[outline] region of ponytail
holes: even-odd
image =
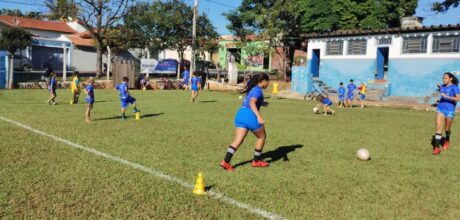
[[[269,80],[269,76],[265,73],[255,74],[247,83],[246,86],[242,92],[243,93],[250,93],[248,92],[252,90],[251,89],[255,87],[261,82],[265,80],[267,81]]]
[[[457,86],[458,86],[459,82],[458,78],[453,74],[451,72],[447,72],[445,73],[444,74],[444,75],[448,75],[451,79],[452,77],[452,83]]]

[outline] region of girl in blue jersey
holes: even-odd
[[[261,155],[265,142],[266,134],[264,126],[265,122],[260,113],[260,106],[268,106],[268,103],[264,102],[264,99],[262,89],[266,89],[269,84],[269,76],[264,73],[253,76],[247,84],[244,90],[246,96],[242,104],[242,106],[237,113],[235,117],[235,137],[233,143],[228,148],[224,160],[221,161],[220,166],[229,171],[233,171],[233,166],[229,163],[232,157],[247,135],[248,131],[251,131],[257,138],[255,149],[254,158],[252,162],[252,167],[265,167],[269,166],[269,162],[262,161]]]
[[[198,98],[200,87],[201,89],[201,79],[202,78],[198,77],[198,73],[195,71],[194,73],[193,71],[193,75],[191,79],[191,89],[192,93],[191,100],[194,104],[195,103],[197,96]]]
[[[331,114],[335,114],[335,112],[334,110],[329,107],[331,107],[333,103],[331,99],[330,100],[327,96],[321,95],[320,95],[316,97],[316,99],[319,103],[320,102],[316,107],[316,108],[323,107],[324,115],[326,115],[330,112]]]
[[[451,72],[446,72],[443,76],[443,82],[444,84],[440,86],[440,93],[441,97],[438,105],[435,119],[436,125],[436,133],[432,140],[433,150],[433,155],[438,155],[441,151],[441,144],[446,151],[449,147],[449,143],[450,139],[451,129],[452,122],[455,116],[456,107],[457,101],[460,101],[460,92],[458,86],[458,79]],[[443,124],[446,135],[444,142],[442,136]]]
[[[137,108],[136,103],[136,99],[131,96],[130,95],[128,91],[128,87],[127,83],[129,82],[129,78],[127,77],[123,77],[122,83],[119,83],[116,87],[116,88],[118,91],[120,96],[121,106],[122,119],[126,119],[125,112],[129,104],[132,104],[134,108],[133,112],[135,113],[139,111]]]
[[[88,84],[85,88],[84,90],[87,96],[86,101],[88,104],[85,116],[85,120],[86,122],[90,122],[91,120],[91,110],[92,110],[95,99],[94,96],[94,88],[93,86],[94,82],[94,78],[92,77],[91,76],[88,80]]]
[[[356,85],[354,83],[353,79],[350,79],[350,82],[347,86],[347,98],[346,103],[347,101],[347,107],[351,108],[353,107],[354,91],[356,89],[357,89]]]
[[[342,108],[346,106],[344,106],[345,98],[345,89],[343,85],[343,82],[340,82],[338,90],[338,94],[339,108]]]
[[[55,99],[57,96],[56,91],[57,87],[56,74],[53,72],[50,73],[49,82],[49,88],[48,88],[50,92],[50,99],[48,100],[48,104],[51,105],[51,104],[55,105],[56,104]]]

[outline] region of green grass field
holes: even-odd
[[[193,185],[198,172],[203,172],[206,185],[212,190],[243,203],[289,219],[456,219],[460,214],[460,128],[458,123],[454,123],[451,149],[432,157],[430,142],[434,127],[434,113],[386,108],[339,109],[334,117],[312,114],[314,103],[297,100],[269,100],[271,106],[262,110],[265,119],[268,137],[264,156],[272,164],[269,168],[255,169],[248,163],[253,157],[254,136],[249,136],[234,157],[232,164],[241,164],[234,173],[226,173],[218,165],[233,137],[233,117],[241,102],[235,93],[203,92],[196,104],[189,103],[189,93],[181,91],[132,91],[144,116],[140,121],[135,121],[130,110],[128,121],[119,120],[119,103],[117,92],[96,90],[96,100],[92,123],[84,123],[85,104],[69,105],[69,90],[58,90],[58,105],[49,107],[46,103],[49,94],[44,90],[0,91],[0,116],[16,121],[47,133],[171,175]],[[120,163],[75,148],[42,135],[37,134],[0,119],[0,219],[36,218],[83,219],[116,218],[189,219],[259,219],[264,217],[210,196],[195,196],[190,189]],[[355,151],[363,147],[370,149],[372,159],[367,161],[356,160]]]

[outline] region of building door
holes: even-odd
[[[384,79],[386,74],[388,70],[388,65],[389,49],[388,47],[384,47],[382,48],[378,48],[377,51],[377,73],[375,78],[381,80],[379,79]]]
[[[310,65],[312,75],[314,76],[312,77],[319,77],[320,58],[320,50],[318,49],[314,49],[312,52],[312,57]]]
[[[0,89],[5,89],[6,87],[6,63],[7,55],[5,51],[0,51]]]

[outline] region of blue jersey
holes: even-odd
[[[250,108],[250,102],[251,98],[256,98],[257,101],[256,102],[257,109],[260,109],[264,102],[264,99],[262,90],[259,86],[255,86],[257,87],[252,88],[246,96],[242,104],[243,107]]]
[[[128,87],[127,83],[123,83],[125,82],[118,84],[116,87],[116,88],[119,92],[120,94],[120,98],[123,100],[128,98],[129,96],[128,91]]]
[[[354,90],[357,88],[356,85],[350,83],[350,85],[349,83],[347,87],[348,91],[348,95],[352,95]]]
[[[338,95],[340,96],[344,96],[345,94],[345,88],[343,87],[339,87],[338,91]]]
[[[438,105],[438,110],[445,111],[455,112],[455,110],[457,102],[453,100],[448,99],[443,97],[442,96]],[[455,97],[459,94],[460,94],[458,86],[454,85],[448,85],[450,86],[442,85],[440,88],[440,93],[443,94],[444,94],[450,97]]]
[[[87,86],[86,86],[85,90],[86,90],[88,94],[88,98],[94,99],[94,89],[93,85],[89,85]]]
[[[183,73],[184,80],[187,81],[188,81],[189,77],[189,71],[187,70],[186,69]]]
[[[322,102],[324,105],[328,105],[329,106],[333,104],[333,102],[328,98],[323,98]]]
[[[202,80],[198,77],[194,77],[196,76],[192,77],[191,82],[192,87],[194,87],[198,88],[198,85],[201,81]]]
[[[55,90],[56,88],[56,78],[55,77],[51,77],[49,85],[49,90]]]

